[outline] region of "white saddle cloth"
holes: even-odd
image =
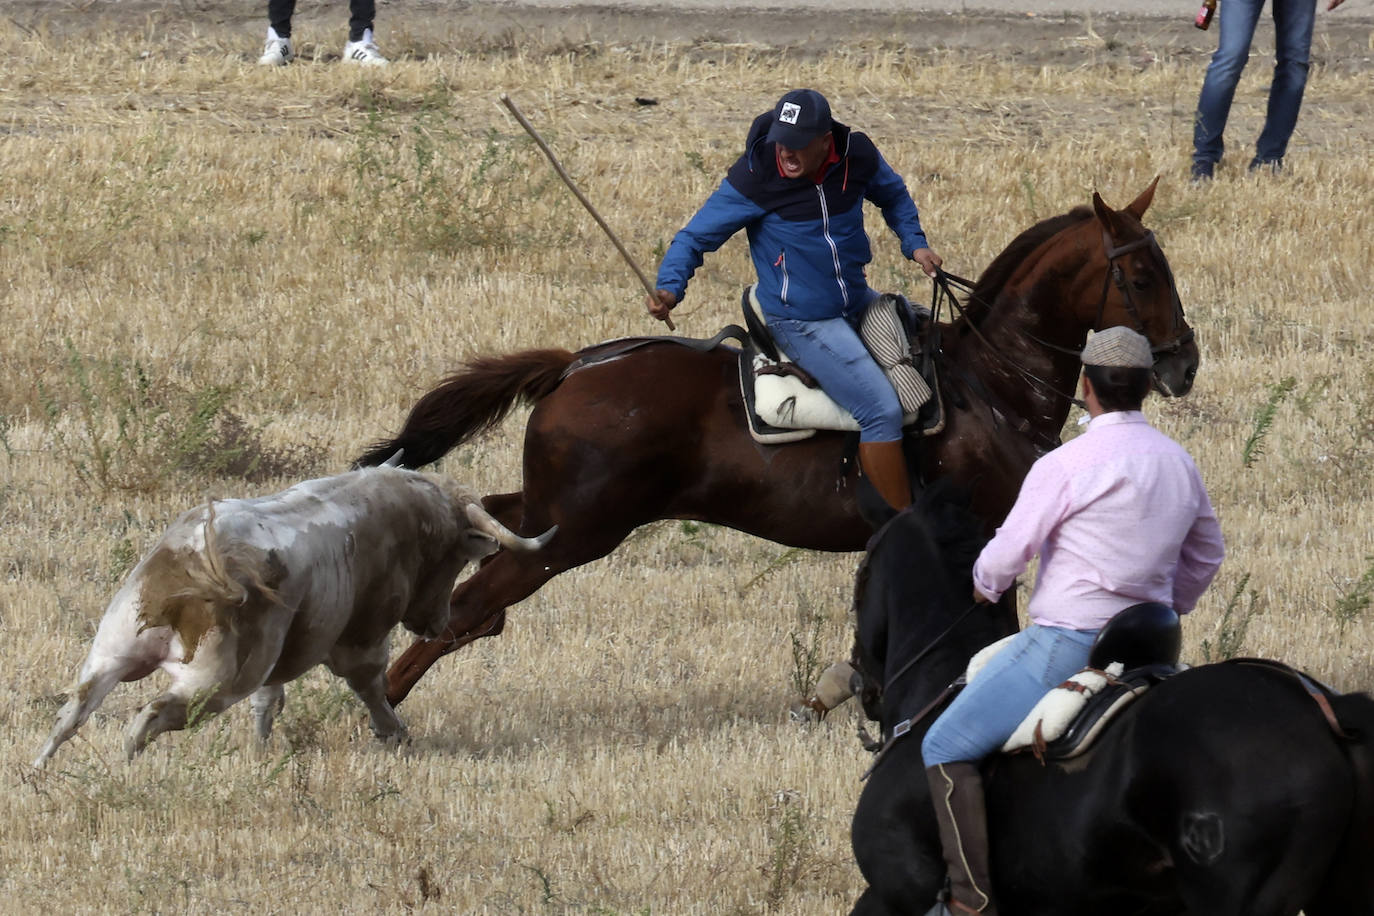
[[[1103,671],[1085,668],[1045,694],[1025,717],[1001,748],[1004,753],[1051,742],[1061,737],[1093,696],[1100,692],[1110,683],[1110,679],[1121,676],[1124,669],[1121,663],[1112,663]],[[970,684],[991,659],[1014,638],[1014,634],[989,645],[974,655],[967,666],[965,678]]]
[[[818,388],[809,388],[796,376],[784,374],[758,374],[758,370],[773,362],[766,357],[757,354],[754,358],[755,382],[755,408],[761,419],[772,426],[796,432],[774,435],[770,440],[805,438],[816,429],[858,431],[859,425],[852,415]],[[880,300],[867,310],[862,327],[864,341],[893,384],[904,410],[903,426],[915,423],[921,406],[931,397],[930,387],[910,363],[909,347],[892,303]],[[752,286],[749,288],[749,302],[762,325],[765,320]],[[792,362],[780,352],[781,362]]]

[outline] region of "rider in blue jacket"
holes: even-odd
[[[866,283],[865,268],[872,256],[863,218],[863,201],[873,201],[900,242],[902,252],[931,277],[943,260],[928,246],[915,205],[903,179],[889,166],[868,136],[833,120],[827,100],[815,90],[799,89],[785,93],[773,110],[756,117],[749,131],[744,154],[732,165],[720,186],[674,238],[659,267],[656,296],[648,300],[649,313],[662,321],[683,298],[688,282],[704,258],[741,229],[745,229],[757,278],[756,294],[780,349],[815,378],[830,398],[852,413],[860,426],[860,465],[878,492],[898,510],[910,503],[910,486],[901,445],[902,409],[892,385],[864,346],[857,332],[865,310],[879,297]]]

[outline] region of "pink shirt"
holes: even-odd
[[[1082,629],[1098,629],[1123,608],[1146,601],[1165,602],[1183,614],[1191,611],[1219,568],[1225,552],[1220,528],[1195,463],[1182,447],[1151,426],[1139,410],[1103,413],[1090,422],[1085,433],[1036,460],[1025,479],[1014,506],[973,567],[974,586],[994,601],[1022,574],[1033,555],[1041,555],[1037,579],[1027,610],[1033,622],[1043,625]]]

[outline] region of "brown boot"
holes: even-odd
[[[911,491],[906,462],[901,439],[883,442],[860,442],[859,447],[859,458],[861,469],[878,492],[890,506],[899,511],[911,504]]]
[[[978,914],[996,916],[997,912],[992,900],[986,818],[982,783],[978,765],[966,762],[954,762],[931,767],[926,770],[938,823],[943,853],[947,865],[951,888],[950,911],[955,914]]]

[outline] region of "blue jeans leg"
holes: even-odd
[[[1279,163],[1282,159],[1298,119],[1309,70],[1311,44],[1315,21],[1316,0],[1272,0],[1276,34],[1276,62],[1269,96],[1265,123],[1256,145],[1255,164]]]
[[[1194,163],[1215,163],[1221,160],[1224,150],[1223,133],[1240,76],[1246,64],[1253,36],[1264,0],[1227,0],[1218,7],[1219,43],[1206,72],[1199,99],[1194,125]]]
[[[769,325],[779,346],[795,362],[813,376],[827,395],[853,415],[860,425],[860,440],[864,442],[885,442],[902,438],[902,411],[894,388],[864,345],[854,327],[844,318],[813,320],[780,319],[769,316]]]
[[[1086,666],[1096,632],[1032,625],[1022,631],[996,655],[940,716],[927,732],[921,746],[925,767],[943,763],[979,760],[998,750],[1044,694]]]

